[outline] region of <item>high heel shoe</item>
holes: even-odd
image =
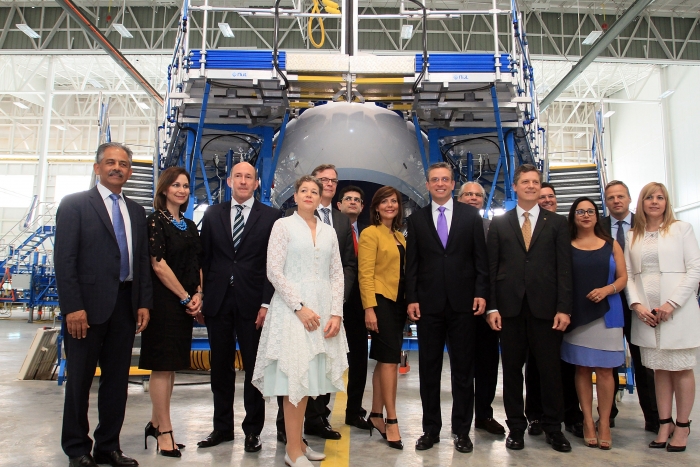
[[[682,452],[686,450],[686,446],[675,446],[669,443],[666,446],[667,453],[668,452]],[[692,421],[690,420],[687,422],[678,422],[677,419],[675,425],[678,429],[678,427],[682,428],[686,428],[686,426],[689,430],[688,435],[690,434],[690,426]]]
[[[389,447],[396,449],[403,450],[403,444],[401,439],[395,441],[389,440],[385,437],[387,440]],[[398,424],[398,420],[396,419],[384,419],[386,425],[392,424],[390,425]]]
[[[649,443],[649,448],[657,449],[661,449],[666,448],[667,444],[667,440],[666,442],[659,442],[653,441]],[[662,425],[666,424],[673,423],[673,419],[672,418],[669,418],[665,419],[660,419],[658,424]],[[673,433],[673,431],[671,431],[668,438],[670,439]]]
[[[145,449],[147,449],[147,439],[150,435],[151,436],[157,441],[157,427],[154,426],[151,421],[149,421],[145,428],[145,434],[144,438],[145,442]],[[178,449],[183,449],[187,446],[179,443],[175,444],[177,445]]]
[[[161,455],[168,457],[172,457],[177,458],[181,457],[181,451],[177,448],[170,450],[159,449],[159,445],[157,440],[157,452],[160,452]],[[170,435],[173,446],[177,446],[174,441],[173,434],[172,430],[165,432],[160,432],[156,428],[157,436],[168,434]]]
[[[372,423],[371,418],[378,418],[383,419],[383,413],[379,413],[371,412],[367,418],[367,422],[369,426],[370,436],[372,436],[372,432],[375,428],[386,441],[387,438],[386,433],[381,432],[376,426]]]

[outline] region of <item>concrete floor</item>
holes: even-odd
[[[526,448],[522,451],[508,451],[504,445],[504,437],[491,435],[481,430],[473,432],[474,453],[462,454],[455,451],[449,435],[450,391],[447,359],[443,376],[443,419],[448,421],[443,430],[441,442],[431,450],[419,452],[413,448],[415,441],[421,434],[421,415],[416,354],[409,359],[412,367],[409,374],[399,377],[398,400],[398,417],[405,446],[403,451],[390,449],[377,434],[370,439],[368,432],[343,425],[344,406],[335,408],[331,422],[343,435],[343,441],[326,443],[316,437],[309,437],[310,444],[316,451],[325,451],[331,459],[321,463],[321,467],[340,466],[445,466],[488,465],[492,466],[571,465],[644,466],[700,465],[700,428],[693,427],[689,442],[689,450],[679,454],[650,450],[646,446],[654,437],[643,430],[643,419],[635,395],[626,394],[618,406],[620,410],[613,433],[613,449],[607,452],[584,447],[581,439],[570,437],[574,450],[567,454],[556,453],[545,443],[544,436],[525,438]],[[51,323],[28,324],[25,319],[18,317],[0,322],[0,466],[19,466],[34,467],[67,465],[67,460],[60,447],[60,436],[64,389],[54,381],[17,381],[16,376],[37,328]],[[143,429],[150,416],[150,398],[140,385],[134,384],[129,387],[129,400],[121,440],[122,449],[145,466],[283,466],[284,446],[276,442],[274,418],[277,408],[275,401],[268,405],[267,424],[262,434],[263,450],[256,454],[244,453],[240,417],[236,417],[235,442],[197,451],[196,443],[211,431],[212,399],[208,384],[179,386],[175,388],[172,404],[172,413],[177,441],[187,445],[180,460],[156,456],[155,443],[151,437],[148,451],[143,449]],[[495,419],[503,422],[505,418],[500,388],[494,403]],[[178,383],[208,382],[207,375],[178,375]],[[97,380],[95,380],[90,416],[92,429],[96,423],[96,398]],[[236,397],[235,409],[237,415],[243,412],[242,397]],[[371,391],[369,385],[365,394],[365,408],[370,409]],[[697,403],[690,419],[700,420],[700,410]],[[237,394],[242,394],[242,378],[238,377]],[[349,459],[341,453],[348,450],[349,439]],[[334,449],[341,454],[332,455]]]

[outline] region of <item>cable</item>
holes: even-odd
[[[309,17],[307,25],[307,35],[311,44],[316,48],[321,48],[325,42],[325,29],[323,21],[323,18],[316,18],[313,17]],[[318,23],[321,33],[321,38],[319,43],[316,42],[313,37],[313,27],[312,27],[314,18]],[[319,14],[321,13],[319,5],[318,0],[313,0],[313,7],[311,11],[312,14]]]

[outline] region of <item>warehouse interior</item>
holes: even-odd
[[[566,215],[573,198],[588,193],[602,201],[601,190],[609,180],[623,180],[629,187],[633,201],[648,181],[665,183],[676,216],[700,232],[700,165],[695,160],[694,132],[700,113],[700,4],[689,0],[344,0],[338,4],[309,0],[1,0],[0,5],[0,256],[3,274],[0,302],[1,465],[54,466],[67,461],[60,444],[64,381],[59,335],[60,315],[53,260],[56,209],[65,196],[94,187],[95,149],[106,140],[127,144],[134,152],[134,173],[124,193],[149,210],[159,172],[170,166],[185,167],[194,177],[187,217],[199,222],[208,206],[231,199],[225,180],[233,164],[244,159],[259,168],[259,200],[277,208],[289,207],[294,180],[322,163],[335,163],[340,183],[361,185],[370,196],[381,185],[397,186],[409,212],[429,203],[423,169],[436,161],[452,164],[459,184],[476,179],[486,188],[485,217],[497,216],[514,207],[513,170],[518,164],[535,163],[551,182],[581,170],[591,174],[592,183],[559,198],[559,213]],[[412,444],[421,433],[417,350],[408,352],[410,370],[398,376],[398,413],[407,449],[389,453],[364,431],[342,424],[343,393],[333,396],[331,422],[344,436],[338,441],[309,438],[311,447],[328,455],[322,466],[353,465],[441,466],[474,464],[521,465],[590,462],[614,465],[699,465],[696,432],[690,434],[688,451],[679,455],[651,452],[633,384],[618,395],[619,414],[613,451],[591,450],[576,442],[571,454],[554,453],[541,438],[526,437],[527,450],[506,451],[502,437],[474,430],[474,453],[457,454],[449,441],[430,451],[414,451]],[[210,429],[213,408],[206,369],[197,368],[179,375],[172,402],[174,425],[186,447],[180,460],[167,459],[141,447],[142,428],[149,416],[148,374],[132,374],[121,449],[144,465],[283,465],[284,446],[275,440],[275,402],[268,403],[261,453],[245,453],[240,425],[233,441],[205,451],[195,447]],[[442,377],[442,419],[449,420],[451,393],[447,354]],[[37,346],[49,364],[23,372]],[[195,329],[193,352],[206,352],[206,328]],[[505,421],[500,378],[493,417]],[[92,388],[90,424],[96,426],[97,378]],[[243,413],[241,375],[237,378],[235,414]],[[48,330],[45,344],[37,341],[40,328]],[[371,384],[365,390],[365,407],[371,399]]]

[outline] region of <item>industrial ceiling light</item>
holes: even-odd
[[[585,137],[585,133],[583,132],[581,132],[577,134],[573,137],[576,139],[579,139],[583,137],[584,135]]]
[[[603,35],[603,31],[599,30],[594,30],[589,33],[582,43],[585,45],[591,45],[595,43],[599,37]]]
[[[64,126],[60,125],[54,125],[56,128],[62,131],[66,131],[66,128]]]
[[[123,24],[119,23],[115,23],[111,26],[124,38],[133,38],[133,36],[130,32]]]
[[[615,111],[611,110],[608,110],[603,116],[603,118],[608,118],[615,114]]]
[[[16,24],[16,27],[24,33],[31,38],[35,39],[40,38],[40,35],[36,32],[30,27],[26,24]]]
[[[659,99],[664,99],[668,97],[674,93],[676,91],[672,90],[666,90],[666,91],[662,93],[659,97]]]
[[[29,109],[29,107],[23,103],[19,101],[14,101],[13,104],[22,109]]]
[[[413,25],[408,24],[404,24],[401,29],[401,33],[400,35],[401,39],[407,40],[411,39],[413,30]]]
[[[220,23],[217,24],[220,30],[224,37],[231,38],[235,37],[233,32],[229,24],[224,22]]]
[[[137,104],[141,109],[145,110],[149,110],[150,108],[146,103],[142,102],[138,102]]]
[[[90,79],[87,79],[87,83],[91,85],[96,88],[104,88],[104,87],[101,83],[96,80],[92,78],[88,78]]]

